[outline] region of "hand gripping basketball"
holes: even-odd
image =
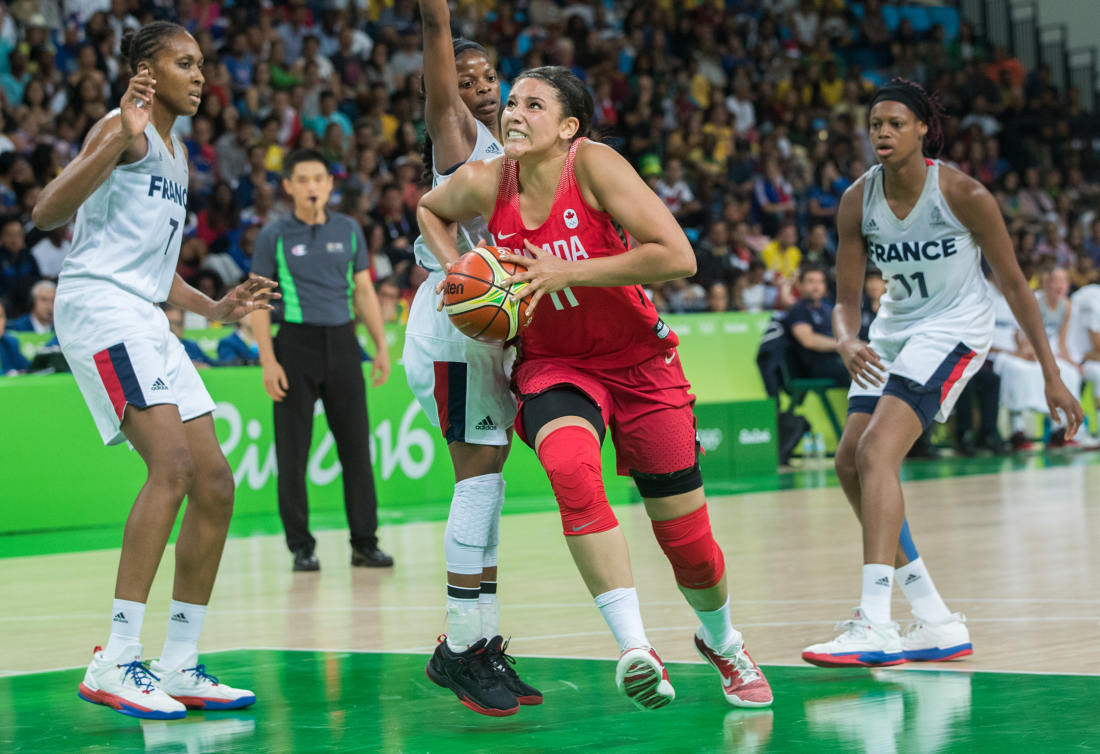
[[[442,284],[442,303],[452,323],[464,334],[478,341],[490,343],[504,343],[517,337],[530,320],[528,300],[522,292],[527,284],[509,282],[517,270],[516,264],[500,262],[497,248],[480,246],[461,257],[447,268],[447,276]]]
[[[529,311],[532,316],[537,305],[543,295],[560,291],[571,285],[569,273],[571,263],[562,260],[548,251],[536,246],[525,239],[525,247],[534,258],[505,253],[499,256],[501,264],[510,264],[514,267],[518,265],[524,269],[515,273],[504,282],[508,285],[517,284],[530,285],[529,290],[523,295],[531,297]]]

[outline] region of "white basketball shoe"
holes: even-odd
[[[871,623],[863,614],[861,608],[853,609],[853,619],[837,623],[835,628],[844,632],[832,641],[807,647],[802,654],[803,661],[822,667],[874,667],[900,664],[906,661],[903,653],[898,623],[893,622],[882,624]]]
[[[191,709],[218,710],[233,710],[247,707],[255,703],[257,697],[250,691],[238,689],[219,683],[217,678],[207,673],[204,665],[198,663],[198,652],[194,652],[177,668],[169,670],[160,665],[158,661],[151,662],[151,669],[155,675],[155,685],[177,702]]]
[[[169,720],[184,718],[186,714],[186,707],[155,686],[157,677],[140,660],[143,649],[141,644],[133,644],[123,650],[117,659],[109,660],[104,658],[100,647],[96,647],[92,661],[79,688],[78,696],[86,701],[107,706],[122,714],[142,719]]]
[[[616,668],[616,685],[620,692],[642,710],[654,710],[669,705],[675,698],[675,692],[669,680],[667,672],[655,650],[649,647],[630,648],[622,653]]]
[[[914,612],[914,622],[909,625],[901,636],[902,651],[906,661],[915,662],[926,662],[949,661],[973,654],[973,650],[968,631],[965,625],[965,615],[956,612],[946,620],[938,624],[929,622]]]

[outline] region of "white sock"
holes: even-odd
[[[454,652],[463,652],[482,638],[482,620],[479,604],[480,589],[456,587],[448,584],[448,598],[447,603],[448,619],[447,644]]]
[[[166,640],[159,661],[160,666],[169,669],[175,669],[188,660],[192,653],[197,652],[197,647],[207,609],[206,605],[197,605],[171,600],[169,618]]]
[[[895,578],[912,607],[914,612],[922,618],[932,623],[941,623],[949,619],[951,614],[935,586],[921,556],[902,567],[895,570]]]
[[[723,653],[742,642],[742,635],[732,627],[730,620],[730,603],[728,597],[726,603],[716,611],[695,611],[703,626],[705,637],[709,645],[719,653]]]
[[[146,608],[145,604],[126,600],[114,599],[112,609],[112,627],[108,643],[102,653],[102,658],[112,660],[118,658],[122,651],[132,644],[140,644],[140,634]]]
[[[1025,434],[1026,426],[1024,415],[1022,411],[1010,411],[1009,415],[1010,415],[1011,428],[1013,433],[1019,432]]]
[[[863,583],[860,607],[865,618],[876,624],[889,623],[891,619],[891,601],[894,570],[893,566],[882,564],[865,564],[862,569],[863,577]]]
[[[497,582],[482,581],[479,599],[479,610],[481,618],[481,637],[491,639],[499,634],[500,603],[497,597]]]
[[[634,647],[651,647],[645,635],[636,588],[617,588],[599,595],[595,599],[595,603],[609,627],[622,652]]]

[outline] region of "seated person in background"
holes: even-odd
[[[750,262],[746,274],[738,278],[734,287],[734,304],[737,309],[752,313],[758,313],[762,311],[784,307],[777,307],[778,289],[767,280],[767,267],[762,260],[754,258]]]
[[[865,275],[864,294],[861,311],[861,323],[859,339],[869,343],[869,329],[880,309],[881,299],[887,288],[880,270],[876,268],[867,271]]]
[[[6,333],[6,303],[0,298],[0,376],[14,375],[29,369],[30,364],[21,352],[19,340],[14,336]]]
[[[47,333],[53,331],[54,311],[54,303],[56,292],[56,284],[51,280],[40,280],[32,286],[30,293],[31,303],[31,310],[22,316],[10,322],[8,326],[9,331],[20,332]]]
[[[998,354],[1004,351],[1011,353],[1015,350],[1017,324],[1006,301],[994,284],[991,275],[987,280],[994,303],[995,321],[993,341],[989,354],[979,371],[975,373],[960,395],[955,407],[956,419],[956,446],[959,453],[965,456],[975,456],[979,450],[987,450],[999,455],[1004,452],[1005,444],[997,427],[1001,390],[1001,379],[994,366]],[[979,429],[975,435],[973,429],[973,407],[976,400],[980,417]]]
[[[260,186],[269,185],[273,190],[277,188],[280,180],[280,175],[264,166],[267,149],[263,144],[254,144],[248,149],[249,172],[239,177],[237,185],[237,196],[238,206],[243,209],[250,208],[254,204],[256,191]]]
[[[71,230],[71,224],[64,224],[58,227],[46,232],[45,236],[32,247],[31,252],[38,266],[42,276],[56,281],[59,276],[63,262],[71,248],[71,241],[69,237]]]
[[[16,216],[8,216],[0,221],[0,296],[6,297],[15,313],[21,313],[29,309],[29,292],[34,283],[41,278],[37,264],[29,249],[25,245],[25,236],[22,221]]]
[[[408,307],[401,294],[402,290],[399,280],[393,276],[388,276],[376,284],[376,290],[382,313],[384,323],[394,323],[407,324]]]
[[[1093,383],[1094,394],[1100,392],[1100,285],[1092,284],[1081,288],[1071,296],[1071,313],[1066,335],[1066,346],[1071,360],[1081,365],[1082,378]]]
[[[697,270],[693,280],[705,285],[715,282],[733,282],[747,267],[740,257],[733,255],[733,250],[729,244],[729,234],[727,222],[716,221],[711,224],[706,236],[697,244],[695,251]]]
[[[656,184],[656,192],[676,219],[682,222],[700,211],[701,205],[694,195],[684,178],[684,171],[682,161],[676,158],[672,158],[667,161],[667,165],[664,174]]]
[[[799,285],[800,298],[787,312],[785,323],[789,338],[788,363],[792,376],[808,378],[829,378],[844,386],[849,384],[850,376],[837,351],[837,343],[833,333],[831,318],[833,306],[825,297],[827,290],[826,272],[817,267],[806,267],[800,272]]]
[[[761,256],[769,271],[776,275],[787,278],[792,276],[801,265],[802,259],[802,253],[796,245],[797,239],[797,231],[794,224],[788,222],[781,226],[775,238],[762,249]]]
[[[802,254],[802,259],[805,263],[823,267],[830,267],[834,265],[836,251],[830,240],[827,228],[822,224],[816,224],[810,230],[805,242],[806,249]]]
[[[996,355],[994,370],[1001,379],[1000,402],[1009,412],[1013,434],[1010,439],[1014,450],[1029,450],[1032,446],[1026,434],[1025,410],[1047,415],[1049,410],[1045,395],[1045,382],[1031,345],[1017,325],[1014,330],[1014,342]],[[1066,347],[1066,336],[1072,307],[1067,297],[1069,285],[1066,269],[1056,268],[1042,275],[1042,289],[1036,292],[1040,311],[1063,381],[1074,397],[1080,399],[1082,376],[1075,363],[1069,360]],[[994,299],[997,325],[1011,317],[1007,307],[1001,304],[1003,297],[991,290]],[[1056,446],[1065,445],[1064,430],[1060,417],[1051,417],[1057,428],[1051,436],[1050,444]],[[1012,325],[1016,325],[1015,319],[1011,318]]]
[[[245,317],[237,322],[233,332],[219,341],[217,351],[220,366],[235,366],[254,365],[259,363],[259,352],[252,328],[251,318]]]
[[[372,215],[372,220],[382,227],[386,245],[386,252],[396,273],[400,275],[406,275],[414,260],[413,245],[419,233],[415,214],[404,205],[402,188],[394,181],[383,186],[379,201]]]
[[[207,355],[195,341],[184,337],[185,330],[184,325],[184,311],[165,303],[160,305],[168,320],[171,332],[175,335],[183,346],[188,357],[197,368],[202,369],[215,366],[215,362]]]
[[[665,287],[668,303],[669,311],[676,313],[691,313],[705,311],[707,307],[707,294],[705,289],[700,285],[691,282],[685,278],[668,281]]]
[[[711,312],[725,312],[730,310],[730,296],[729,289],[724,283],[716,282],[711,287],[707,294],[707,309]]]

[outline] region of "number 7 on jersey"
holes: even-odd
[[[169,249],[175,233],[179,227],[179,222],[174,219],[168,219],[172,229],[164,254],[166,256]]]

